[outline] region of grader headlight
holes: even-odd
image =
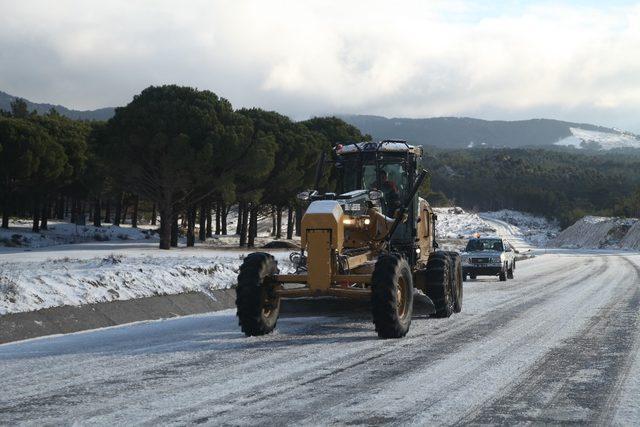
[[[342,222],[345,227],[354,228],[364,228],[368,227],[371,223],[371,222],[370,218],[366,217],[348,217],[348,216],[343,218]]]

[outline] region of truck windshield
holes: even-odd
[[[468,252],[483,251],[498,251],[502,252],[504,249],[503,244],[501,239],[471,239],[468,243],[465,250]]]

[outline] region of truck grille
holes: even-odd
[[[470,258],[470,262],[476,264],[490,263],[490,258]]]

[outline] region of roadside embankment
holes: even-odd
[[[586,216],[564,230],[555,238],[549,242],[548,247],[557,248],[614,249],[640,249],[640,220],[633,218],[624,218],[606,217]]]
[[[34,311],[8,314],[0,316],[0,344],[10,342],[49,335],[69,333],[124,324],[139,321],[154,320],[221,310],[235,307],[235,289],[212,290],[209,294],[198,292],[192,292],[173,295],[166,295],[117,301],[113,301],[89,304],[78,306],[64,306],[47,308]]]

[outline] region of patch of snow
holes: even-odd
[[[433,208],[438,218],[436,222],[436,237],[439,239],[467,239],[478,233],[485,234],[490,233],[494,233],[495,229],[488,224],[478,216],[478,214],[466,212],[462,208],[456,207],[451,208]]]
[[[35,233],[31,231],[31,220],[11,220],[9,229],[0,229],[0,247],[11,248],[37,248],[95,241],[101,242],[110,241],[137,241],[141,240],[158,241],[159,237],[152,226],[142,226],[138,228],[133,228],[129,226],[120,226],[106,225],[102,227],[95,227],[91,225],[82,226],[60,221],[49,221],[48,229]]]
[[[611,132],[594,131],[571,127],[570,130],[572,135],[554,143],[554,145],[565,146],[572,146],[578,149],[584,148],[591,144],[597,144],[603,150],[609,150],[617,148],[640,148],[640,140],[637,136],[619,131]]]
[[[640,249],[640,220],[632,218],[621,218],[590,216],[586,216],[564,230],[555,238],[549,242],[549,247],[568,248],[587,248]]]
[[[482,235],[497,235],[507,240],[519,250],[527,250],[544,246],[548,240],[554,237],[559,230],[557,223],[551,222],[544,218],[526,213],[510,210],[504,210],[493,212],[479,213],[479,214],[467,212],[457,206],[453,208],[433,208],[438,217],[436,224],[436,236],[446,244],[445,248],[450,249],[465,243],[462,241],[472,237],[478,233]]]
[[[560,232],[559,224],[555,221],[550,221],[543,217],[512,210],[505,209],[499,211],[483,213],[479,215],[484,219],[491,222],[492,225],[497,228],[498,234],[507,239],[517,246],[518,240],[522,242],[521,246],[543,247]],[[507,224],[507,231],[501,230],[500,221]],[[499,221],[497,225],[494,221]]]
[[[0,264],[0,314],[29,311],[64,305],[80,305],[90,303],[137,298],[194,291],[207,292],[211,290],[231,288],[236,282],[238,270],[246,253],[242,251],[195,249],[180,249],[169,251],[162,251],[152,246],[134,248],[115,251],[82,249],[86,245],[73,245],[73,249],[54,251],[37,251],[4,255]],[[281,271],[291,271],[292,267],[287,252],[274,252]]]

